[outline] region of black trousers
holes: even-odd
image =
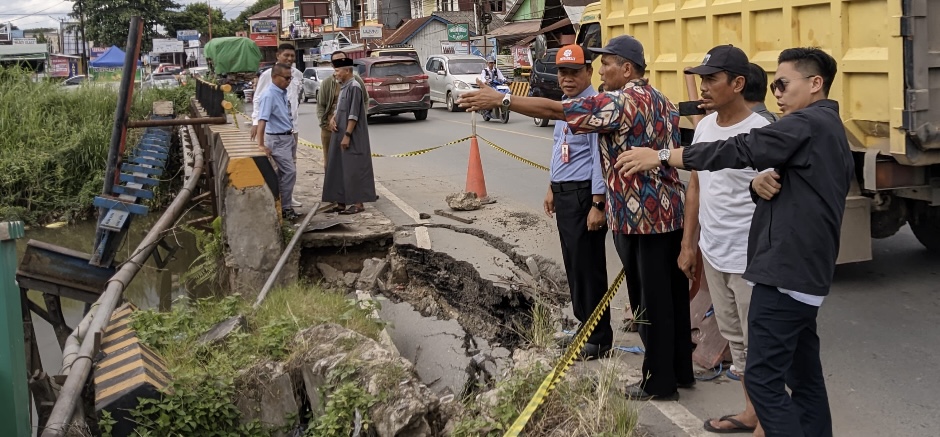
[[[641,387],[650,395],[665,396],[675,392],[678,384],[688,384],[693,382],[691,330],[689,298],[689,281],[678,266],[678,257],[681,249],[682,229],[667,233],[642,235],[614,234],[614,243],[624,266],[630,301],[639,329],[640,336],[646,350],[643,362]]]
[[[563,258],[570,291],[574,315],[583,324],[590,316],[608,289],[605,248],[606,236],[605,230],[587,231],[587,218],[592,206],[592,191],[589,187],[554,193],[555,208]],[[598,324],[588,339],[589,343],[601,345],[611,345],[613,341],[613,332],[610,321],[609,307],[603,314]]]
[[[748,318],[748,351],[746,375],[746,388],[767,437],[833,437],[831,414],[820,358],[820,342],[816,332],[818,307],[802,303],[781,292],[777,288],[757,283],[753,290]],[[792,395],[787,393],[786,386],[790,387]]]

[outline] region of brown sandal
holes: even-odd
[[[364,211],[364,208],[356,205],[352,205],[347,209],[339,212],[340,215],[351,215],[360,213]]]

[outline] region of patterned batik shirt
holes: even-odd
[[[678,109],[660,92],[649,85],[647,79],[636,79],[627,83],[622,90],[602,93],[593,96],[564,101],[563,106],[566,120],[575,133],[598,133],[603,170],[607,185],[606,210],[609,228],[615,233],[628,234],[651,234],[671,232],[682,229],[684,217],[684,186],[679,179],[677,169],[662,167],[624,178],[613,166],[619,154],[635,147],[648,147],[656,150],[677,148],[680,142]]]

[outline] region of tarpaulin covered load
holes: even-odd
[[[207,43],[204,49],[204,54],[207,60],[211,60],[214,73],[220,75],[235,72],[257,72],[262,56],[259,48],[252,40],[242,37],[221,37],[214,38]]]

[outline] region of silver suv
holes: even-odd
[[[459,110],[456,101],[462,94],[477,88],[476,81],[486,66],[486,62],[483,57],[472,55],[443,54],[430,56],[426,64],[425,68],[428,73],[431,101],[445,103],[448,110],[454,112]]]

